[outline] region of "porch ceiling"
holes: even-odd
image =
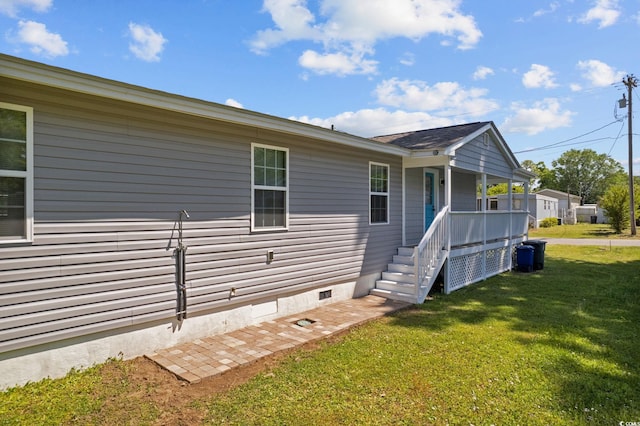
[[[437,150],[431,151],[424,151],[412,152],[410,156],[403,157],[403,164],[404,168],[431,167],[445,166],[449,164],[451,159],[448,155],[445,155]]]
[[[438,168],[447,166],[449,163],[450,157],[446,155],[432,155],[405,157],[403,159],[403,166],[405,169],[414,168]],[[529,181],[529,176],[520,174],[515,172],[513,176],[498,176],[486,174],[487,184],[495,184],[506,183],[510,180],[516,183],[523,183]],[[452,172],[475,175],[479,182],[481,179],[482,173],[477,171],[451,166]]]

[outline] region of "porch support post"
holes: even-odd
[[[402,236],[402,244],[404,248],[406,245],[406,230],[405,226],[406,222],[406,169],[404,165],[404,159],[403,157],[402,176],[402,224],[401,228]]]
[[[451,251],[451,237],[452,227],[451,212],[452,172],[449,162],[444,167],[444,178],[445,182],[444,195],[444,202],[447,207],[449,214],[447,214],[447,227],[448,231],[446,237],[446,250],[449,255]],[[444,285],[445,295],[450,293],[449,287],[450,273],[450,255],[448,259],[445,263]]]
[[[483,235],[482,237],[483,241],[481,275],[483,280],[487,278],[487,269],[486,265],[487,259],[486,253],[487,233],[487,177],[486,173],[482,173],[481,177],[482,195],[482,206],[481,206],[483,229]]]
[[[483,173],[481,176],[481,184],[482,188],[481,195],[481,207],[480,211],[485,212],[486,212],[487,208],[487,183],[486,174]]]
[[[452,175],[451,170],[451,166],[447,164],[444,171],[445,177],[444,176],[445,181],[444,200],[445,205],[449,206],[450,208],[451,202],[451,177]],[[451,208],[448,209],[451,210]]]
[[[512,226],[513,222],[512,220],[513,216],[513,192],[512,190],[513,182],[510,178],[507,182],[508,186],[508,195],[507,197],[508,201],[509,221],[509,238],[511,239],[513,236],[513,230]]]

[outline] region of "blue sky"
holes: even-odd
[[[0,0],[0,52],[133,84],[307,122],[366,137],[478,121],[494,121],[519,160],[543,161],[548,165],[569,148],[590,148],[609,155],[628,168],[626,109],[615,108],[625,90],[621,78],[634,73],[639,63],[640,0],[475,0],[91,0]],[[634,142],[634,173],[640,174],[640,146]],[[640,109],[640,98],[635,91],[634,100]]]

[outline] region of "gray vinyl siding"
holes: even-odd
[[[423,168],[413,168],[405,170],[405,183],[406,199],[405,203],[406,213],[406,223],[405,228],[407,245],[417,245],[420,241],[424,233],[424,199],[423,195],[424,191],[423,185],[424,185]]]
[[[452,211],[476,211],[476,202],[477,198],[476,193],[476,176],[472,174],[457,172],[452,172],[452,194],[451,207]]]
[[[456,155],[450,164],[455,167],[480,173],[485,173],[489,175],[507,178],[511,178],[513,174],[512,166],[508,162],[506,158],[494,140],[490,137],[488,145],[485,145],[483,141],[483,134],[469,142],[456,151]]]
[[[32,245],[0,245],[0,353],[85,334],[174,319],[176,303],[174,252],[177,242],[177,211],[187,209],[192,218],[184,221],[184,243],[187,247],[188,310],[190,315],[207,313],[301,291],[354,280],[363,275],[382,272],[401,242],[402,196],[401,158],[287,135],[118,102],[0,79],[2,101],[34,107],[34,236]],[[250,233],[252,141],[290,149],[289,228],[288,232]],[[369,160],[390,165],[389,225],[369,225]],[[266,250],[275,250],[274,262],[266,264]],[[237,296],[229,301],[229,289],[235,287]]]

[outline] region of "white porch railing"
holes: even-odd
[[[437,275],[446,259],[446,251],[448,250],[449,212],[448,206],[445,206],[436,216],[425,234],[418,245],[414,249],[414,264],[416,281],[415,292],[417,303],[423,303],[426,297],[436,279]]]
[[[528,230],[528,212],[522,211],[488,211],[486,212],[451,212],[451,247],[448,260],[445,283],[445,292],[447,293],[506,271],[512,267],[512,247],[524,239]]]
[[[473,245],[521,236],[526,234],[528,227],[527,218],[529,213],[518,211],[511,212],[505,211],[489,211],[485,212],[451,212],[451,247]]]

